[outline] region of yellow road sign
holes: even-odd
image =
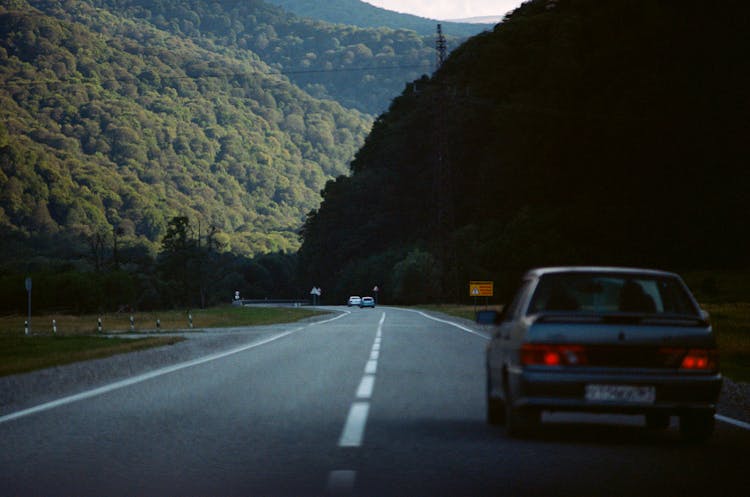
[[[469,295],[473,297],[489,297],[493,296],[494,285],[494,281],[470,281],[469,286]]]

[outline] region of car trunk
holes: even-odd
[[[692,349],[715,350],[715,342],[710,326],[700,320],[682,319],[669,320],[629,316],[598,318],[591,318],[555,316],[538,317],[530,328],[526,337],[527,343],[583,346],[585,358],[579,366],[616,368],[679,369],[688,351]]]

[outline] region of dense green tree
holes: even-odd
[[[439,300],[441,287],[440,276],[442,271],[433,255],[429,253],[418,249],[414,249],[408,253],[406,257],[393,267],[393,292],[395,301],[407,303],[432,303]]]
[[[160,278],[165,284],[165,291],[171,299],[172,306],[180,304],[189,306],[196,296],[200,275],[200,267],[203,257],[188,218],[183,216],[172,217],[168,223],[166,232],[162,241],[162,249],[159,255],[158,266],[160,273]]]

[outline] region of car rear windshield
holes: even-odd
[[[656,315],[698,316],[698,311],[683,284],[676,277],[633,274],[607,273],[555,273],[542,276],[536,288],[527,314],[536,314],[542,312],[576,312],[601,314],[632,313]]]

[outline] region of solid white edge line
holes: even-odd
[[[23,417],[107,393],[139,383],[167,374],[223,358],[264,345],[297,332],[306,327],[299,327],[244,346],[159,369],[77,394],[69,396],[8,414],[0,417],[0,424]],[[325,322],[329,322],[344,316],[343,314]]]
[[[417,313],[428,319],[447,324],[467,332],[478,336],[487,340],[491,339],[488,336],[459,324],[443,319],[428,315],[425,312],[408,309],[401,309],[405,311]]]
[[[716,413],[715,417],[716,419],[725,423],[733,425],[741,428],[746,430],[750,430],[750,423],[749,423],[725,416]]]
[[[316,326],[321,324],[325,324],[339,319],[346,316],[347,315],[351,314],[351,311],[337,311],[342,313],[335,317],[330,319],[312,323],[307,326]]]
[[[357,447],[361,445],[369,410],[369,402],[354,402],[351,406],[339,442],[339,447]]]

